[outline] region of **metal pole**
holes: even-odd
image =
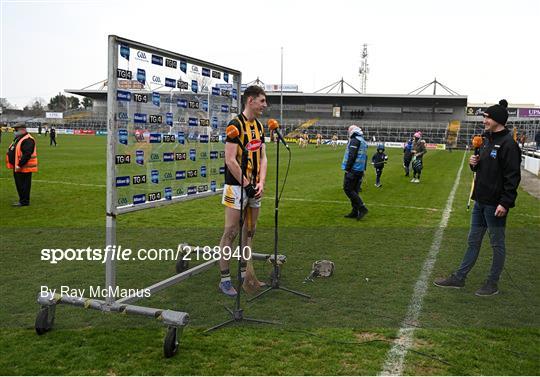
[[[118,44],[116,41],[116,36],[110,35],[108,43],[108,78],[107,85],[108,89],[107,94],[107,117],[108,121],[107,126],[107,169],[106,192],[106,244],[112,247],[116,245],[116,210],[115,169],[115,159],[117,139],[117,128],[115,123],[116,115],[116,94],[117,88],[116,73],[116,69],[118,65]],[[106,302],[110,305],[114,303],[115,299],[114,295],[111,295],[116,286],[116,279],[115,262],[111,253],[107,253],[105,285],[108,291],[106,298]]]
[[[280,125],[283,125],[283,47],[281,47],[281,75],[280,94]],[[278,146],[279,144],[279,139],[278,141]]]

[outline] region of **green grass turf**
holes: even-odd
[[[41,248],[102,247],[105,241],[105,137],[59,135],[57,148],[47,146],[45,137],[38,138],[40,172],[34,175],[31,207],[20,208],[9,207],[17,197],[11,175],[4,165],[1,169],[1,238],[0,371],[4,374],[86,374],[297,375],[350,375],[379,373],[405,313],[463,157],[463,152],[428,151],[421,183],[415,186],[402,174],[400,149],[388,149],[390,160],[382,175],[383,188],[374,188],[374,170],[369,166],[361,194],[371,212],[360,222],[342,217],[351,209],[343,192],[340,166],[343,150],[326,147],[301,150],[292,145],[293,161],[280,208],[280,251],[288,255],[281,284],[313,295],[308,301],[277,290],[258,301],[243,304],[247,316],[282,321],[282,326],[247,326],[226,328],[205,336],[201,330],[228,318],[222,306],[233,302],[217,292],[218,271],[213,269],[140,301],[136,304],[189,312],[192,320],[181,338],[180,353],[170,360],[162,357],[163,328],[159,322],[143,317],[109,314],[59,305],[53,331],[38,337],[33,329],[37,309],[36,296],[41,285],[83,288],[104,283],[104,265],[96,262],[63,262],[53,265],[40,261]],[[520,189],[516,208],[511,210],[507,230],[507,264],[500,283],[501,295],[487,299],[473,296],[488,272],[492,254],[487,239],[477,264],[463,290],[443,290],[429,285],[413,347],[405,361],[406,374],[486,374],[535,375],[540,374],[539,323],[539,248],[540,202]],[[193,245],[214,245],[219,242],[223,224],[223,209],[218,196],[119,216],[117,243],[133,249],[155,247],[173,248],[185,241]],[[470,214],[465,210],[472,175],[465,165],[432,278],[445,275],[457,267],[465,249]],[[127,288],[143,288],[174,273],[173,261],[118,262],[118,285]],[[273,249],[275,148],[269,146],[269,175],[254,246],[257,252],[271,253]],[[303,280],[309,273],[313,260],[330,259],[337,265],[334,277],[305,284]],[[271,266],[255,262],[259,278],[266,279]],[[281,179],[286,169],[286,153],[281,149]],[[8,141],[4,133],[1,148],[7,150]]]

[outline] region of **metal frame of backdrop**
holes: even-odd
[[[147,52],[158,54],[163,57],[174,59],[215,70],[228,73],[233,75],[233,85],[236,85],[236,102],[239,109],[241,101],[241,71],[232,69],[116,36],[111,34],[108,38],[108,72],[107,115],[108,121],[107,132],[107,170],[106,193],[106,245],[116,246],[116,222],[117,216],[135,211],[152,208],[194,199],[206,197],[219,193],[223,189],[210,190],[192,195],[179,195],[171,198],[145,202],[141,204],[133,204],[118,206],[116,183],[116,158],[119,139],[118,134],[119,129],[117,92],[118,88],[117,76],[119,48],[121,45]],[[184,312],[131,305],[141,297],[133,295],[116,300],[115,296],[110,294],[116,288],[116,264],[113,256],[109,253],[106,260],[105,287],[108,293],[104,300],[81,297],[75,297],[56,293],[38,294],[38,304],[42,306],[36,318],[35,330],[40,335],[50,330],[54,323],[56,304],[64,304],[107,312],[113,312],[146,316],[155,318],[168,327],[164,342],[164,353],[167,358],[176,353],[178,348],[178,329],[182,330],[189,321],[189,314]],[[171,286],[209,269],[219,262],[213,259],[186,270],[179,270],[177,265],[177,274],[167,279],[158,282],[146,288],[152,294]],[[272,256],[268,254],[252,253],[254,260],[269,260]],[[207,112],[210,113],[210,105]]]

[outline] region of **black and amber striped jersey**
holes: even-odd
[[[252,184],[259,181],[260,165],[262,154],[261,150],[264,143],[264,128],[260,121],[256,119],[250,121],[242,114],[240,114],[230,121],[228,126],[233,125],[238,129],[239,133],[238,139],[247,150],[248,152],[248,160],[246,176]],[[225,183],[231,185],[241,185],[230,172],[225,163]],[[242,148],[238,145],[236,158],[239,165],[241,165],[242,152]],[[226,142],[236,142],[227,137]]]

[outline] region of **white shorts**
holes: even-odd
[[[222,204],[230,208],[240,210],[240,205],[241,193],[239,185],[231,185],[225,184],[224,186],[222,198]],[[243,208],[246,208],[248,206],[251,208],[259,208],[261,205],[261,198],[250,198],[248,197],[245,189],[243,189]]]

